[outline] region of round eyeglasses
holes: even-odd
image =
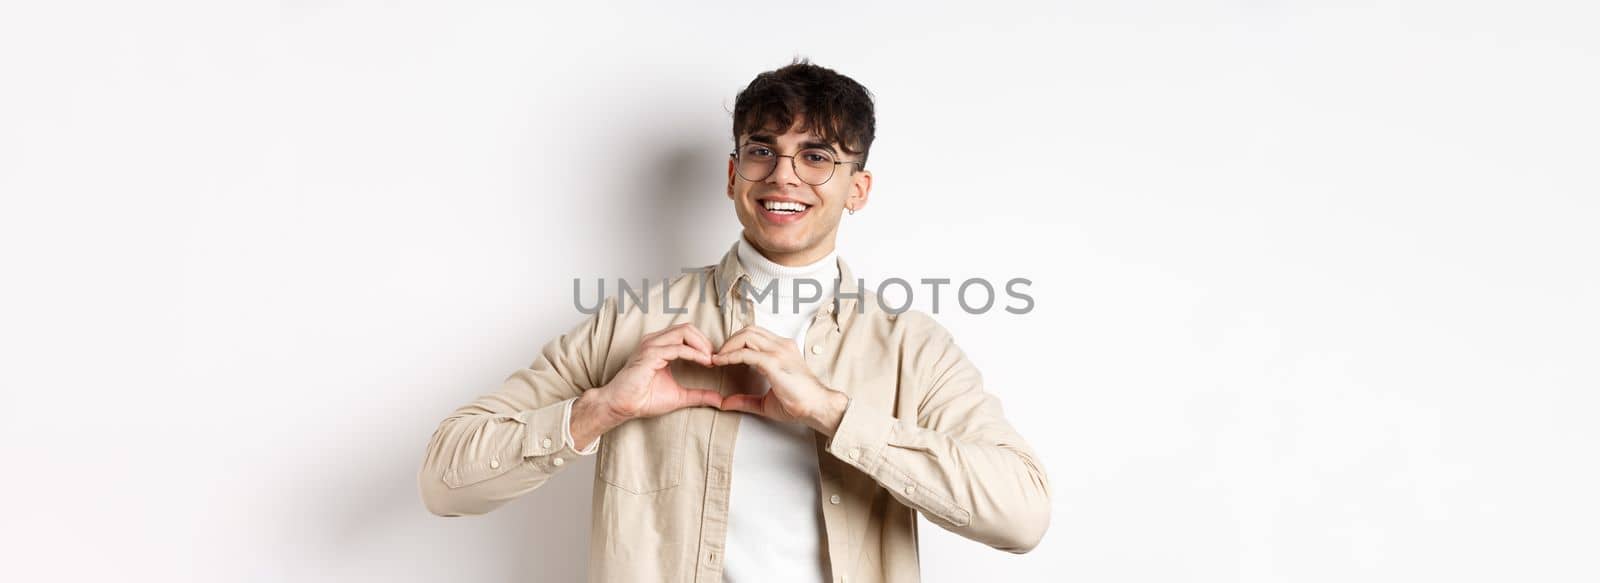
[[[771,146],[759,143],[748,143],[729,154],[734,161],[737,174],[745,180],[755,182],[765,180],[776,169],[778,158],[789,158],[797,178],[809,185],[818,186],[830,180],[839,164],[856,164],[858,168],[862,165],[860,161],[836,161],[833,153],[827,149],[813,148],[805,149],[794,155],[778,155]]]

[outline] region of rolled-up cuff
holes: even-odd
[[[577,398],[566,400],[561,423],[561,432],[566,446],[579,455],[592,455],[598,451],[599,443],[603,436],[597,436],[588,448],[581,450],[577,449],[577,445],[571,433],[570,426],[572,409]]]

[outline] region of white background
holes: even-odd
[[[840,251],[864,277],[1030,277],[1037,308],[1030,315],[939,313],[1044,461],[1055,493],[1052,529],[1032,554],[1009,555],[922,524],[926,581],[1596,581],[1597,465],[1600,173],[1600,13],[1591,2],[1284,2],[1246,0],[869,6],[822,2],[657,3],[235,2],[6,2],[0,10],[0,332],[3,579],[11,581],[575,581],[583,578],[592,457],[529,496],[484,517],[444,519],[424,511],[414,477],[436,422],[532,360],[543,343],[576,323],[571,278],[660,276],[715,261],[738,234],[722,190],[733,96],[756,74],[803,55],[862,81],[880,106],[871,204],[844,224]]]

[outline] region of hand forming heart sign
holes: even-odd
[[[794,342],[757,326],[748,326],[728,338],[721,347],[713,351],[709,339],[692,324],[684,323],[646,335],[626,366],[604,387],[585,392],[573,411],[572,430],[574,437],[597,435],[629,419],[659,416],[685,407],[708,406],[760,415],[780,422],[801,422],[828,436],[837,428],[848,402],[847,395],[824,386],[809,370]],[[734,366],[755,371],[771,386],[764,394],[736,393],[724,397],[714,391],[680,386],[668,365],[674,360],[688,360],[703,366]],[[745,370],[731,375],[743,386],[760,381]]]

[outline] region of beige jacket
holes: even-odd
[[[824,385],[850,395],[850,403],[834,437],[814,433],[831,580],[839,582],[918,582],[917,512],[944,529],[1001,550],[1022,554],[1036,547],[1048,527],[1052,509],[1046,473],[1029,446],[1004,418],[1000,401],[984,391],[980,375],[943,327],[921,312],[886,313],[840,260],[841,282],[834,302],[819,309],[805,339],[805,362]],[[563,440],[563,411],[584,390],[603,386],[623,367],[643,335],[682,322],[693,322],[715,345],[754,321],[753,305],[737,283],[748,277],[731,248],[718,265],[701,268],[651,288],[643,308],[627,298],[607,298],[595,314],[546,346],[532,364],[511,374],[498,390],[456,410],[440,424],[429,441],[419,475],[420,494],[428,510],[440,516],[479,515],[538,488],[580,454]],[[626,422],[602,436],[596,466],[588,571],[591,582],[721,582],[734,444],[743,413],[701,407]],[[682,386],[734,393],[729,370],[675,361],[671,370]]]

